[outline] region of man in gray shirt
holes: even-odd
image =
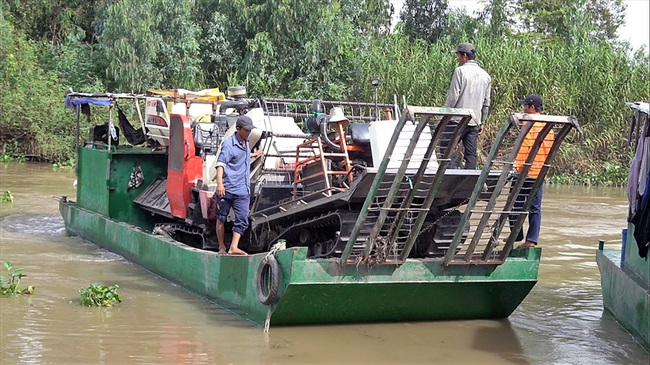
[[[464,148],[465,169],[475,169],[477,161],[477,143],[478,135],[482,133],[483,129],[483,123],[487,117],[490,103],[491,83],[491,78],[487,72],[480,67],[476,61],[476,52],[472,43],[461,43],[457,48],[455,52],[459,65],[454,71],[446,101],[444,106],[450,108],[462,108],[471,109],[474,114],[474,118],[470,121],[461,138]]]

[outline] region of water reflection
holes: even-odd
[[[602,310],[599,275],[594,259],[598,239],[604,239],[608,245],[618,245],[627,214],[625,190],[617,189],[548,186],[545,190],[541,245],[543,249],[539,283],[509,319],[497,321],[465,321],[273,328],[266,336],[259,327],[218,306],[156,276],[114,254],[76,237],[67,237],[53,195],[74,195],[71,184],[74,174],[26,164],[22,166],[0,166],[0,190],[11,190],[15,198],[14,204],[0,206],[0,258],[25,269],[24,284],[36,286],[36,295],[0,298],[0,364],[380,364],[649,364],[649,355]],[[85,308],[78,305],[79,289],[91,283],[119,284],[124,302],[113,308]]]
[[[490,321],[492,325],[479,328],[475,334],[475,341],[473,347],[478,350],[486,352],[494,352],[503,357],[504,362],[512,364],[530,364],[527,358],[514,329],[509,320]]]

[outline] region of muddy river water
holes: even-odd
[[[620,245],[621,230],[626,224],[627,206],[624,188],[545,186],[541,245],[543,249],[538,283],[522,304],[508,319],[437,322],[270,328],[270,333],[264,334],[261,328],[202,298],[78,237],[67,236],[53,196],[74,196],[73,171],[53,171],[51,166],[36,164],[0,164],[0,194],[9,189],[15,198],[13,203],[0,204],[0,261],[9,261],[27,273],[20,286],[35,285],[35,295],[0,298],[0,364],[447,364],[650,364],[650,355],[603,310],[595,255],[599,238],[612,248]],[[118,286],[124,302],[112,308],[86,308],[79,305],[79,290],[91,283]]]

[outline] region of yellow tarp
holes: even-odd
[[[149,89],[148,93],[156,95],[166,96],[170,97],[187,99],[192,100],[215,101],[220,101],[225,100],[225,95],[222,91],[221,93],[218,88],[213,88],[211,89],[206,89],[198,91],[193,91],[182,89],[165,90],[161,89]]]

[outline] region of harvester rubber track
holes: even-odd
[[[205,249],[216,249],[217,247],[214,242],[206,237],[206,230],[202,228],[182,223],[157,223],[153,228],[152,233],[158,235],[163,235],[171,238],[175,240],[180,241],[195,247]]]
[[[295,223],[285,229],[277,236],[276,240],[284,239],[287,243],[287,247],[300,246],[305,246],[309,247],[309,253],[310,257],[338,257],[347,243],[349,235],[356,222],[357,213],[346,211],[336,210],[318,216]],[[358,241],[363,242],[367,237],[368,231],[364,230],[365,235]]]

